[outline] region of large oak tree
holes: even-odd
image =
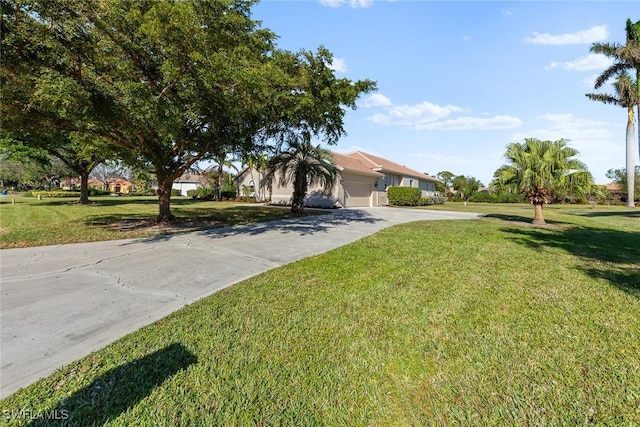
[[[330,68],[331,54],[322,47],[315,53],[304,51],[296,53],[279,51],[274,44],[276,36],[251,18],[252,1],[230,0],[135,1],[117,0],[98,2],[91,0],[2,0],[2,14],[4,35],[2,42],[3,58],[0,76],[4,89],[0,101],[1,113],[8,118],[6,125],[12,132],[37,135],[45,129],[93,135],[121,148],[125,162],[151,170],[157,177],[159,202],[158,221],[171,221],[170,200],[172,182],[199,160],[226,150],[252,151],[257,145],[286,141],[294,134],[314,135],[331,143],[344,134],[343,121],[346,107],[354,108],[357,96],[374,88],[374,82],[337,79]]]

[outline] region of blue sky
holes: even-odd
[[[606,58],[590,54],[591,43],[600,41],[625,42],[625,19],[640,20],[640,8],[637,2],[542,1],[538,2],[456,1],[319,0],[291,1],[264,0],[253,8],[253,17],[280,36],[278,47],[289,50],[315,50],[322,44],[333,53],[336,75],[354,80],[368,78],[377,81],[378,91],[360,98],[356,111],[348,110],[345,120],[347,134],[333,149],[340,152],[363,150],[433,175],[443,170],[476,177],[487,185],[496,169],[504,163],[503,153],[508,142],[522,142],[525,137],[544,139],[568,138],[599,184],[607,182],[605,174],[609,168],[624,168],[626,112],[623,108],[596,103],[587,99],[584,93],[593,92],[593,79],[610,64]]]

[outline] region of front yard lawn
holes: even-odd
[[[0,402],[0,411],[11,424],[24,425],[31,421],[10,414],[67,414],[70,425],[336,425],[355,426],[378,425],[640,425],[640,229],[634,211],[612,215],[614,226],[602,215],[567,211],[554,217],[563,227],[542,229],[500,218],[465,221],[421,222],[396,226],[336,250],[275,269],[203,299],[84,358]]]
[[[259,222],[295,217],[288,208],[267,207],[260,204],[250,205],[227,202],[207,202],[178,197],[172,198],[172,212],[179,220],[170,226],[156,224],[154,220],[158,209],[158,197],[91,197],[92,204],[81,205],[67,199],[38,199],[25,197],[14,197],[16,204],[11,204],[11,197],[0,197],[0,249],[7,248],[147,237],[158,235]],[[317,211],[305,211],[305,215],[319,214]]]

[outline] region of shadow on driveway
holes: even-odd
[[[300,217],[264,222],[260,222],[228,227],[212,228],[191,232],[199,236],[214,238],[221,238],[233,236],[255,236],[274,231],[282,234],[295,233],[301,236],[325,233],[334,228],[346,227],[350,224],[375,224],[386,220],[374,216],[364,210],[352,209],[342,209],[340,210],[326,210],[327,214]],[[166,241],[182,235],[179,233],[154,236],[147,238],[137,239],[133,242],[122,243],[122,246],[138,243],[152,243]]]

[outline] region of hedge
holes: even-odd
[[[33,197],[50,198],[76,197],[80,197],[81,194],[80,191],[67,191],[63,190],[53,191],[36,191],[32,190],[27,192],[27,196]]]
[[[391,187],[387,189],[387,195],[389,204],[396,206],[419,206],[422,192],[421,189],[414,187]]]

